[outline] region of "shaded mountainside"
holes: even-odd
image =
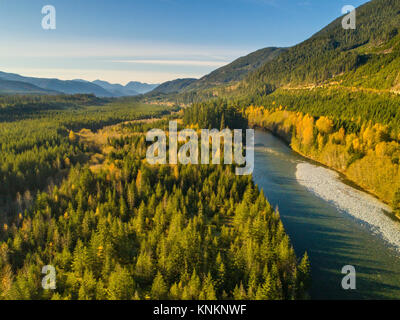
[[[255,70],[267,62],[272,60],[288,49],[272,47],[262,49],[240,58],[227,65],[217,69],[209,74],[199,79],[178,79],[166,82],[162,84],[149,93],[151,96],[164,95],[168,94],[170,99],[177,94],[188,95],[192,97],[198,93],[203,93],[217,86],[225,85],[243,80],[250,72]],[[211,96],[208,95],[207,98]]]
[[[4,80],[0,80],[0,94],[54,94],[58,94],[58,92],[56,91],[46,90],[29,83],[28,83],[17,81]]]
[[[214,71],[188,86],[186,90],[195,89],[205,89],[213,86],[241,80],[250,72],[255,70],[267,62],[274,59],[287,50],[286,48],[268,47],[270,48],[264,48],[243,57],[241,57],[229,64]]]
[[[178,79],[170,81],[163,83],[149,93],[150,95],[165,94],[177,93],[182,91],[197,80],[198,79],[190,78],[186,78],[182,79]]]

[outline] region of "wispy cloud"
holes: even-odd
[[[118,63],[126,63],[137,64],[160,65],[165,65],[186,66],[199,66],[220,67],[230,62],[226,61],[214,61],[192,60],[151,60],[147,59],[145,60],[138,59],[134,60],[114,60],[111,62]]]
[[[161,42],[154,43],[146,41],[140,42],[104,40],[92,41],[89,39],[82,39],[79,41],[53,41],[50,45],[28,39],[24,39],[24,41],[10,40],[5,47],[0,50],[0,57],[64,57],[102,57],[119,60],[127,59],[138,60],[142,58],[149,60],[202,60],[229,61],[238,56],[249,53],[249,48],[242,48],[238,46],[231,47],[225,46],[187,45],[189,44]]]

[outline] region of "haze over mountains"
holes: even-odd
[[[133,96],[146,93],[154,89],[160,85],[158,84],[150,84],[133,81],[130,82],[124,86],[120,84],[112,84],[108,82],[100,80],[94,80],[93,83],[112,93],[115,96]]]
[[[99,97],[109,97],[134,96],[148,92],[157,87],[159,84],[150,84],[132,81],[125,86],[118,84],[111,84],[105,81],[98,80],[91,82],[84,80],[77,79],[75,80],[64,80],[43,78],[25,77],[17,74],[1,72],[0,70],[0,94],[85,94],[94,94]]]

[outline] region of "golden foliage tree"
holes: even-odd
[[[318,131],[324,134],[330,134],[333,130],[333,121],[326,117],[323,116],[319,118],[316,123],[316,128],[317,126]]]

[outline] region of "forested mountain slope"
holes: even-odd
[[[272,61],[268,62],[258,70],[250,74],[244,81],[244,87],[257,88],[261,92],[260,88],[267,84],[277,87],[288,85],[299,85],[320,83],[340,74],[352,72],[362,67],[367,70],[366,74],[375,74],[377,70],[371,66],[376,66],[378,60],[388,63],[399,57],[398,38],[398,30],[400,26],[400,0],[374,0],[356,9],[356,30],[342,28],[342,17],[340,17],[309,39],[289,49]],[[353,74],[352,79],[353,84],[357,82],[357,74]],[[376,87],[381,87],[382,83],[377,83]],[[386,88],[391,84],[385,84]]]
[[[148,95],[153,96],[159,94],[171,94],[178,93],[182,91],[197,80],[198,79],[190,78],[183,78],[165,82],[160,85],[150,92],[149,91]]]
[[[216,86],[226,85],[237,82],[244,79],[249,73],[257,69],[267,62],[274,59],[288,49],[284,48],[268,47],[239,58],[227,65],[217,69],[209,74],[199,79],[178,79],[166,82],[157,87],[152,91],[150,92],[149,96],[153,97],[159,95],[169,94],[169,98],[177,94],[190,95],[207,90],[211,89]]]
[[[400,37],[399,33],[400,23],[400,0],[374,0],[356,9],[356,30],[343,29],[342,24],[343,16],[338,18],[309,39],[297,45],[287,49],[277,49],[267,54],[267,62],[263,60],[266,56],[260,56],[264,49],[251,54],[213,72],[188,86],[178,94],[171,94],[167,99],[180,103],[188,104],[218,97],[241,99],[258,99],[269,94],[278,88],[304,88],[308,89],[324,84],[373,89],[398,92],[400,79],[399,73],[400,61]],[[242,73],[246,60],[251,61],[252,66],[257,66],[258,58],[260,67],[254,70],[249,70],[248,74]],[[239,83],[234,81],[244,77]]]

